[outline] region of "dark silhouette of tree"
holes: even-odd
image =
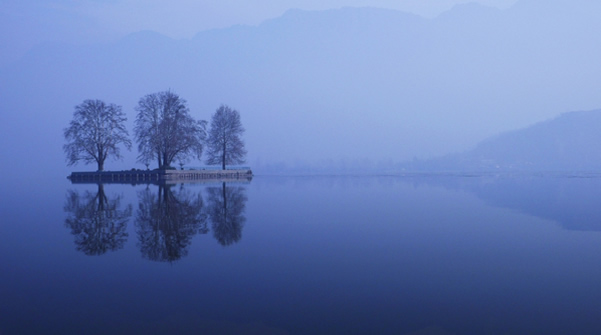
[[[221,187],[208,187],[208,211],[209,217],[212,222],[213,235],[222,246],[227,246],[237,242],[241,239],[243,226],[246,219],[244,215],[245,206],[247,199],[244,188],[227,186],[224,181]]]
[[[244,141],[240,137],[245,130],[242,125],[240,119],[240,115],[238,111],[225,105],[221,105],[212,116],[210,128],[207,141],[208,150],[206,163],[210,165],[221,164],[224,171],[227,164],[240,164],[244,163],[246,153]]]
[[[132,206],[128,205],[125,209],[121,210],[120,205],[121,197],[119,196],[110,199],[105,195],[103,184],[98,184],[98,189],[96,193],[88,191],[82,196],[77,192],[72,190],[68,191],[66,203],[63,210],[69,214],[65,222],[67,227],[71,229],[71,233],[75,236],[75,242],[78,251],[82,251],[87,255],[100,255],[109,251],[115,251],[123,248],[128,236],[126,231],[127,223],[132,214]]]
[[[146,164],[156,158],[159,169],[165,169],[171,166],[172,162],[176,160],[184,162],[191,157],[201,158],[203,150],[203,143],[206,137],[206,121],[197,121],[193,119],[189,112],[186,101],[171,91],[165,91],[147,95],[140,99],[136,108],[137,114],[135,122],[135,134],[139,152],[138,161]]]
[[[67,141],[63,148],[67,156],[68,165],[73,165],[82,160],[87,164],[96,162],[98,166],[98,171],[103,171],[106,158],[111,155],[117,158],[121,158],[119,145],[123,144],[128,150],[131,149],[131,142],[127,131],[124,124],[127,119],[122,111],[121,107],[114,104],[107,104],[100,100],[86,100],[81,104],[76,106],[74,111],[73,118],[68,128],[64,128],[64,136]]]
[[[203,211],[203,202],[201,194],[194,194],[183,189],[175,193],[170,186],[159,185],[157,194],[153,192],[148,188],[138,193],[139,203],[136,220],[136,225],[140,249],[143,257],[154,261],[173,262],[187,255],[189,245],[193,236],[198,233],[203,234],[208,233],[206,215]]]

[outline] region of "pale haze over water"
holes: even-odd
[[[0,334],[164,334],[601,334],[601,218],[598,201],[601,197],[601,2],[589,0],[403,0],[251,1],[243,2],[99,0],[4,1],[0,5],[0,151],[3,157],[0,178]],[[123,160],[106,159],[104,170],[144,170],[133,135],[138,103],[146,95],[169,91],[186,100],[191,120],[208,120],[222,104],[239,111],[247,165],[254,173],[252,180],[213,180],[190,183],[72,183],[65,177],[73,171],[96,171],[96,164],[67,166],[64,134],[76,106],[91,98],[121,106],[133,145],[132,152],[122,148]],[[206,147],[201,160],[171,161],[178,167],[204,167],[208,156]]]

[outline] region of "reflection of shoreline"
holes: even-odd
[[[296,184],[299,179],[304,186],[315,184],[342,187],[360,185],[364,187],[388,187],[396,183],[410,185],[415,188],[423,186],[442,188],[455,192],[465,192],[473,195],[491,206],[513,210],[560,224],[564,229],[578,231],[601,231],[601,172],[513,172],[494,171],[485,173],[473,172],[436,172],[406,173],[376,176],[313,176],[293,177],[279,176],[268,178],[262,178],[262,184],[285,186]]]
[[[529,215],[559,223],[564,229],[579,231],[601,231],[601,178],[595,174],[574,175],[550,174],[525,174],[521,175],[496,176],[490,175],[463,177],[431,177],[411,180],[414,182],[441,186],[447,189],[465,191],[473,194],[491,206],[510,209]]]
[[[152,181],[104,181],[100,182],[92,181],[72,181],[71,183],[75,185],[95,185],[100,184],[123,185],[152,185],[159,186],[172,185],[187,184],[212,185],[216,185],[225,182],[229,185],[233,185],[237,184],[242,185],[248,185],[251,183],[251,179],[248,180],[244,179],[207,179],[203,180],[174,180]]]

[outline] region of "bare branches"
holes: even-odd
[[[186,161],[189,157],[201,158],[203,150],[203,143],[206,137],[206,121],[195,121],[189,113],[186,101],[170,90],[151,94],[141,98],[136,109],[138,113],[135,122],[135,134],[139,152],[138,161],[148,163],[153,159],[157,159],[159,168],[163,169],[169,167],[174,160]]]
[[[216,164],[221,164],[223,170],[229,164],[239,164],[244,163],[246,153],[244,142],[240,137],[245,130],[242,125],[240,119],[240,115],[238,111],[225,105],[221,105],[212,116],[210,129],[207,141],[208,150],[206,163],[211,165]]]
[[[87,164],[97,162],[99,171],[104,170],[104,162],[108,156],[113,156],[121,159],[120,146],[122,143],[129,151],[131,148],[131,142],[127,131],[124,124],[127,119],[120,106],[113,104],[107,104],[100,100],[85,100],[83,103],[75,107],[73,118],[68,128],[64,129],[64,135],[67,142],[63,147],[69,165],[76,165],[80,160]]]
[[[245,130],[242,126],[239,112],[225,105],[220,106],[212,116],[210,133],[206,134],[207,122],[195,120],[190,114],[186,101],[171,91],[163,91],[144,96],[139,101],[135,109],[137,112],[134,131],[138,149],[138,161],[147,165],[155,159],[159,169],[166,169],[171,167],[175,160],[182,164],[192,158],[201,159],[205,142],[208,146],[207,164],[221,164],[223,169],[229,164],[239,164],[245,161],[246,149],[241,136]],[[128,133],[124,125],[127,119],[120,106],[105,103],[99,100],[86,100],[75,108],[73,118],[68,128],[64,128],[64,135],[67,142],[63,147],[69,166],[82,161],[88,164],[96,161],[99,171],[104,171],[104,162],[110,156],[121,158],[120,145],[124,145],[129,151],[132,144],[128,137]]]

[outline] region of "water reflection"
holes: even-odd
[[[137,245],[144,259],[160,262],[173,262],[187,256],[194,236],[208,234],[211,229],[214,237],[222,246],[228,246],[238,242],[242,236],[242,230],[246,219],[244,215],[247,198],[244,186],[230,186],[224,182],[217,187],[207,187],[208,206],[204,205],[202,189],[189,188],[183,185],[155,184],[147,184],[145,188],[137,192],[137,207],[134,224],[138,241]],[[97,184],[97,192],[86,191],[82,194],[74,190],[67,191],[64,211],[68,214],[65,223],[75,237],[76,248],[88,255],[101,255],[107,252],[122,249],[128,239],[127,224],[132,216],[133,208],[131,203],[122,208],[122,195],[107,196],[103,184]]]
[[[204,205],[201,194],[191,192],[182,187],[178,191],[174,191],[174,187],[169,185],[158,185],[158,192],[153,192],[149,187],[138,193],[139,203],[135,224],[138,237],[138,245],[143,257],[154,261],[167,262],[173,262],[188,254],[188,248],[194,235],[198,234],[204,234],[208,233],[206,215],[203,210]]]
[[[67,236],[69,249],[73,249],[71,238],[62,224],[47,227],[30,218],[27,212],[49,213],[45,210],[32,211],[28,204],[6,217],[21,218],[22,225],[6,225],[4,246],[4,262],[14,271],[1,282],[5,320],[13,320],[4,333],[84,333],[93,327],[100,333],[133,333],[142,324],[146,333],[186,329],[191,333],[252,332],[252,328],[226,328],[238,322],[268,325],[291,333],[440,334],[598,334],[601,305],[601,234],[567,231],[534,216],[546,216],[572,228],[594,228],[600,217],[601,178],[559,178],[479,176],[429,176],[256,178],[251,188],[238,184],[190,184],[161,187],[157,185],[105,185],[106,197],[113,200],[113,189],[122,192],[120,211],[130,202],[134,208],[127,231],[131,237],[122,250],[82,267],[81,252],[64,253],[60,247]],[[81,203],[77,208],[99,195],[79,190],[79,197],[67,193],[68,204]],[[36,306],[39,328],[21,332],[31,317],[31,306]],[[16,247],[27,248],[36,237],[46,247],[10,254]],[[59,203],[41,202],[61,211],[65,199],[59,198]],[[150,262],[146,259],[166,262],[181,259],[176,269],[167,263]],[[74,286],[80,288],[77,300],[68,294]],[[122,310],[131,311],[126,318],[118,313]],[[240,305],[241,299],[258,303]],[[63,236],[52,234],[57,227]]]
[[[121,209],[121,196],[115,196],[109,199],[104,192],[104,185],[98,184],[97,192],[86,191],[82,196],[79,192],[72,190],[68,191],[64,211],[68,213],[65,223],[75,237],[75,242],[77,250],[83,252],[87,255],[101,255],[109,251],[114,251],[123,248],[128,236],[126,229],[128,220],[132,214],[132,205],[127,205],[125,209]]]
[[[209,206],[208,213],[212,223],[213,235],[222,246],[227,246],[237,242],[241,239],[243,226],[246,219],[244,215],[247,198],[243,187],[226,186],[225,181],[221,187],[210,187],[207,189]]]
[[[428,182],[453,190],[468,191],[492,206],[511,209],[530,215],[556,222],[565,229],[579,231],[601,231],[601,213],[600,209],[601,190],[601,178],[596,174],[575,173],[569,174],[550,174],[482,175],[476,175],[469,177],[430,178]]]

